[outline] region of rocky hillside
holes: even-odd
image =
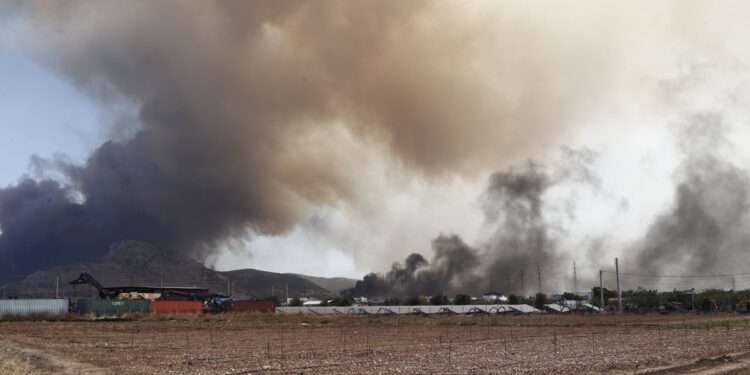
[[[96,290],[88,285],[77,286],[69,285],[69,281],[75,279],[82,272],[87,272],[96,278],[103,286],[127,286],[131,285],[198,286],[210,288],[213,292],[226,293],[228,287],[232,288],[235,296],[255,298],[265,298],[271,295],[272,288],[277,296],[281,297],[285,295],[285,288],[288,286],[290,296],[316,295],[316,296],[337,294],[301,276],[292,274],[284,274],[248,269],[221,272],[210,269],[191,258],[184,255],[160,249],[148,243],[126,240],[112,244],[108,253],[97,263],[78,263],[35,272],[21,281],[8,284],[2,287],[2,292],[7,296],[29,297],[42,298],[55,296],[56,279],[59,280],[59,295],[73,297],[97,297]]]

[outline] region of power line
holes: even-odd
[[[542,283],[541,268],[539,264],[537,268],[538,274],[538,293],[542,293]]]
[[[573,268],[572,266],[573,271],[574,285],[574,291],[576,295],[578,293],[577,282],[577,272],[575,260],[573,262]]]
[[[730,277],[739,276],[750,275],[750,272],[729,274],[698,275],[666,275],[644,274],[628,273],[620,272],[621,277],[622,276],[647,277],[658,278],[709,278]],[[601,272],[614,274],[615,271],[604,270]]]

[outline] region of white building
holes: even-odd
[[[482,295],[482,299],[484,302],[491,303],[504,303],[508,301],[508,298],[501,293],[497,292],[489,292]]]

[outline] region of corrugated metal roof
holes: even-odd
[[[545,304],[544,307],[554,311],[559,312],[569,311],[570,310],[566,307],[556,304],[552,303],[554,304]]]
[[[280,307],[275,310],[281,313],[300,313],[323,314],[410,314],[419,313],[423,314],[456,313],[461,314],[477,312],[496,313],[510,312],[519,313],[540,313],[541,311],[531,306],[523,304],[512,305],[502,304],[489,304],[485,305],[428,305],[408,306],[404,305],[394,306],[362,306],[340,307],[316,307],[312,306],[294,307]]]
[[[585,303],[581,305],[583,306],[581,307],[587,308],[585,309],[591,310],[596,312],[600,312],[601,310],[600,308],[589,303]]]

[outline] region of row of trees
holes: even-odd
[[[736,309],[739,303],[750,302],[750,290],[739,291],[712,289],[694,293],[676,290],[664,292],[639,288],[638,289],[621,291],[625,310],[634,310],[646,312],[660,310],[665,304],[688,310],[723,310],[727,311]],[[464,294],[456,294],[452,299],[443,293],[429,297],[413,296],[404,298],[390,297],[379,303],[387,306],[402,305],[416,306],[421,305],[448,305],[491,304],[480,299],[473,301],[471,296]],[[532,297],[527,297],[512,295],[508,296],[507,304],[527,304],[539,308],[546,304],[551,302],[547,295],[539,293]],[[341,295],[322,302],[321,306],[351,306],[355,300],[350,296]],[[594,298],[591,303],[600,307],[600,288],[595,286],[592,290]],[[615,291],[604,288],[605,306],[610,299],[617,297]],[[580,296],[567,292],[562,295],[567,300],[581,300]],[[290,302],[290,306],[301,306],[302,302],[299,298],[295,298]],[[273,297],[275,304],[280,305],[278,297]]]
[[[700,292],[677,291],[677,290],[662,292],[641,288],[637,288],[639,289],[622,291],[622,295],[623,303],[627,309],[636,309],[640,311],[653,311],[657,310],[665,304],[678,305],[687,310],[721,310],[728,311],[733,310],[742,302],[750,301],[750,290],[736,291],[732,290],[710,289]],[[594,297],[592,304],[600,306],[600,288],[595,286],[592,290]],[[605,304],[612,298],[616,298],[616,291],[610,290],[604,287],[604,294]]]

